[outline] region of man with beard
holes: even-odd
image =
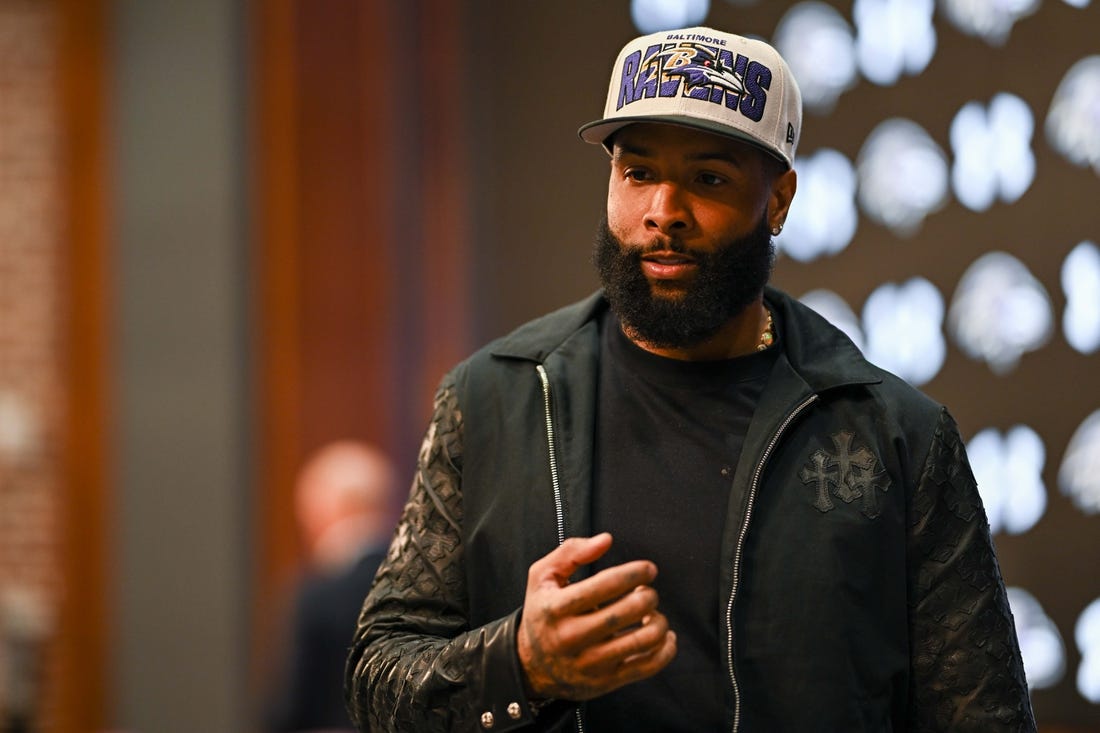
[[[941,406],[868,362],[839,330],[767,283],[774,257],[770,238],[781,229],[797,187],[792,164],[801,123],[800,93],[782,57],[765,43],[701,27],[646,36],[628,43],[615,62],[604,117],[581,128],[582,139],[603,145],[611,157],[607,209],[593,254],[603,291],[526,325],[459,364],[442,381],[405,515],[361,615],[347,669],[348,706],[361,730],[799,731],[1034,731],[1018,644],[980,501],[954,422]]]

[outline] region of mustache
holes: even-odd
[[[693,248],[687,246],[681,239],[673,238],[663,240],[659,238],[654,238],[651,242],[639,248],[633,249],[632,255],[639,259],[647,255],[663,252],[669,252],[687,255],[697,259],[704,259],[707,253],[694,250]]]

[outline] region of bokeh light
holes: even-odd
[[[858,317],[843,298],[834,292],[826,289],[817,289],[806,293],[798,300],[817,312],[833,325],[846,334],[862,352],[864,346],[864,338]]]
[[[1065,645],[1057,628],[1034,595],[1018,587],[1008,587],[1007,593],[1019,642],[1029,688],[1034,689],[1048,688],[1058,683],[1064,677],[1066,662]]]
[[[1040,0],[940,0],[940,5],[946,18],[962,32],[979,37],[994,45],[1002,45],[1008,38],[1012,28],[1018,20],[1035,12],[1040,4]]]
[[[1100,348],[1100,249],[1092,241],[1083,241],[1076,246],[1067,257],[1061,269],[1061,283],[1067,304],[1063,316],[1063,329],[1067,341],[1074,349],[1083,354],[1090,354]]]
[[[952,171],[952,183],[957,199],[971,210],[984,211],[998,198],[1007,203],[1014,203],[1030,187],[1035,175],[1035,158],[1030,146],[1034,128],[1034,118],[1026,103],[1014,94],[1000,93],[995,95],[987,109],[977,102],[969,102],[961,108],[951,125],[950,138],[955,159]]]
[[[710,7],[710,0],[631,0],[631,18],[636,28],[644,34],[703,24]]]
[[[1046,451],[1042,440],[1034,430],[1024,425],[1016,425],[1002,436],[996,429],[988,428],[977,433],[967,444],[967,452],[987,514],[991,533],[1021,534],[1031,529],[1043,515],[1047,506],[1047,492],[1041,476],[1046,460]]]
[[[800,261],[810,261],[824,256],[837,254],[848,246],[856,232],[858,221],[858,213],[855,202],[856,176],[853,165],[842,153],[831,149],[822,149],[812,154],[796,159],[794,166],[798,176],[798,192],[792,204],[782,233],[774,238],[778,251]]]
[[[862,320],[864,336],[866,340],[865,354],[870,361],[917,386],[933,379],[943,365],[946,349],[941,327],[944,313],[943,297],[933,284],[923,278],[915,277],[900,285],[889,283],[879,286],[870,296],[864,306]]]
[[[915,75],[921,73],[931,61],[936,49],[936,34],[932,21],[934,0],[855,0],[852,11],[857,31],[857,60],[863,76],[878,85],[892,85],[903,75]]]
[[[921,126],[911,120],[893,118],[880,123],[867,138],[857,158],[859,201],[864,212],[873,220],[889,228],[900,236],[912,236],[930,213],[940,208],[946,201],[948,185],[947,160],[942,150]]]
[[[1067,159],[1077,165],[1090,166],[1100,175],[1100,54],[1084,58],[1072,66],[1060,83],[1052,99],[1045,126],[1047,138],[1052,147]]]
[[[1100,514],[1100,409],[1087,417],[1076,430],[1067,447],[1058,475],[1058,483],[1061,491],[1070,498],[1077,507],[1087,514]]]
[[[823,113],[831,110],[842,93],[853,86],[857,80],[854,36],[848,21],[833,7],[824,3],[811,1],[795,4],[778,22],[772,42],[786,60],[800,88],[805,110]]]
[[[1075,623],[1075,640],[1081,655],[1081,662],[1076,678],[1077,689],[1084,698],[1093,703],[1100,704],[1100,597],[1088,605]]]
[[[35,451],[38,441],[38,429],[34,412],[20,394],[14,391],[0,390],[0,458],[9,465],[30,458]]]
[[[948,330],[959,349],[972,358],[985,361],[996,374],[1004,374],[1015,367],[1023,353],[1037,349],[1049,341],[1053,327],[1053,314],[1049,296],[1043,286],[1018,259],[1004,252],[991,252],[982,256],[967,269],[960,281],[953,298],[948,319]]]

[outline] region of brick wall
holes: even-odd
[[[0,726],[35,695],[23,649],[15,647],[12,640],[48,633],[59,601],[58,512],[62,384],[60,380],[59,193],[57,150],[56,20],[54,3],[37,0],[0,0]]]

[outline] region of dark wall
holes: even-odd
[[[474,208],[474,332],[480,341],[494,337],[553,306],[573,301],[596,288],[596,278],[588,265],[589,251],[606,193],[607,157],[599,148],[583,143],[575,133],[580,124],[600,115],[612,64],[620,46],[635,34],[623,3],[549,2],[502,3],[479,0],[473,3],[468,65],[473,81],[472,125]]]

